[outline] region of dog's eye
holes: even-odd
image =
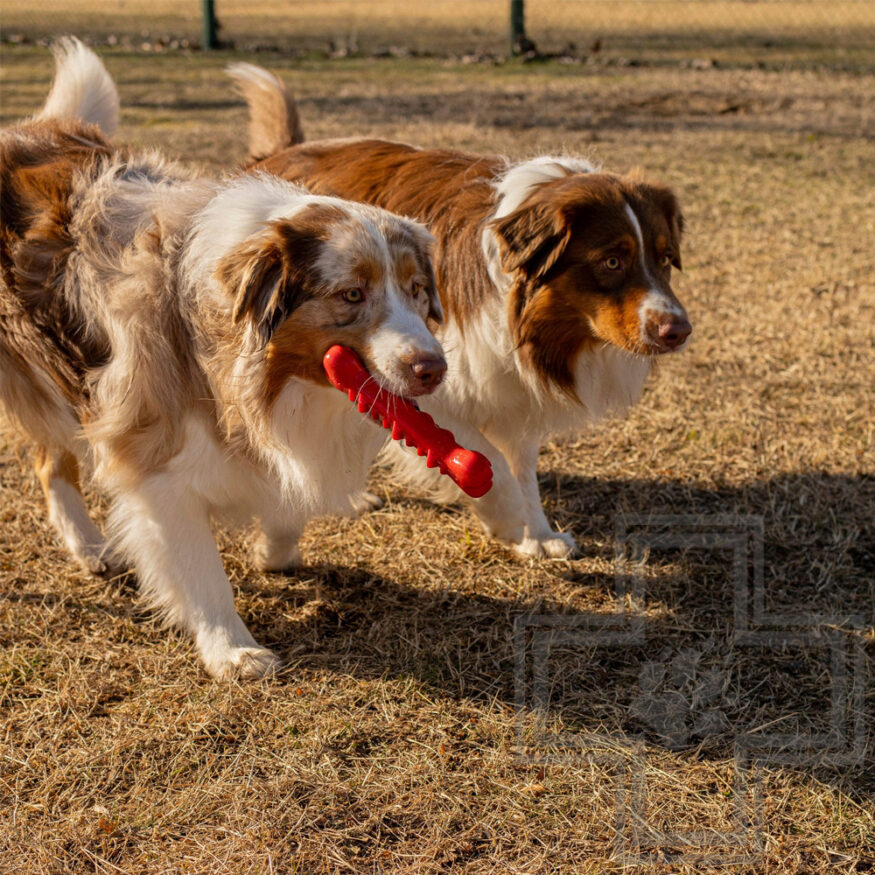
[[[612,271],[619,270],[622,266],[619,257],[612,256],[604,260],[604,265],[607,269]]]
[[[347,302],[356,304],[361,303],[364,299],[364,295],[361,289],[349,289],[343,292],[342,296]]]
[[[664,268],[669,267],[672,262],[672,256],[666,252],[660,259],[660,266]]]
[[[418,282],[413,282],[411,289],[411,294],[413,298],[417,298],[424,290],[424,288],[422,284]]]

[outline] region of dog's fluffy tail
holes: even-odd
[[[249,114],[249,162],[254,163],[287,147],[305,141],[295,101],[288,92],[284,84],[278,77],[261,67],[243,62],[229,64],[225,71],[235,82],[237,89],[247,103]]]
[[[97,125],[106,136],[112,136],[118,127],[120,108],[118,93],[114,82],[99,57],[75,37],[62,37],[54,43],[52,49],[55,56],[55,77],[47,99],[37,118],[46,119],[64,119],[75,118],[87,124]]]

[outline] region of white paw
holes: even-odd
[[[354,515],[359,516],[380,509],[384,506],[384,501],[377,495],[367,491],[363,490],[350,495],[350,501]]]
[[[238,615],[227,617],[227,622],[205,625],[194,636],[200,656],[208,673],[216,679],[256,679],[275,672],[280,665],[280,661],[272,651],[258,645]]]
[[[547,558],[562,559],[571,557],[576,552],[576,544],[571,534],[560,532],[551,532],[547,535],[539,538],[526,537],[514,545],[514,551],[520,555],[541,558]]]
[[[78,548],[74,553],[74,558],[84,572],[96,577],[111,577],[121,573],[124,569],[123,563],[104,545]]]
[[[524,539],[525,526],[523,523],[513,524],[503,524],[499,525],[491,524],[481,520],[484,530],[489,536],[505,542],[511,545],[515,545]]]
[[[205,667],[208,673],[213,677],[220,680],[237,679],[259,679],[274,673],[279,669],[280,659],[269,649],[254,645],[255,646],[232,647],[220,652],[214,652],[210,654],[209,658],[203,653]]]
[[[302,560],[296,538],[271,539],[263,533],[256,542],[252,550],[252,562],[257,569],[267,572],[280,572],[300,567]]]

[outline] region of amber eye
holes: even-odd
[[[364,295],[361,289],[351,289],[344,291],[342,296],[347,302],[356,304],[361,303],[364,299]]]
[[[608,258],[604,260],[604,265],[607,269],[613,271],[621,269],[621,262],[619,258],[613,256]]]
[[[672,261],[672,256],[669,254],[665,254],[660,258],[660,263],[661,267],[665,268],[670,266]]]
[[[423,290],[422,284],[418,282],[413,282],[411,289],[411,293],[412,297],[417,298]]]

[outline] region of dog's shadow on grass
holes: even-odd
[[[527,715],[539,713],[541,732],[534,743],[555,752],[575,738],[625,739],[717,759],[732,757],[742,739],[761,760],[837,774],[854,796],[875,792],[871,775],[864,771],[869,729],[864,716],[871,672],[865,632],[873,626],[872,521],[874,479],[813,472],[712,489],[663,479],[614,481],[546,475],[542,484],[551,513],[582,542],[583,559],[549,564],[559,592],[555,599],[519,589],[512,595],[417,586],[415,573],[393,581],[369,570],[323,565],[301,569],[292,579],[268,578],[257,586],[271,603],[291,595],[297,609],[279,618],[267,612],[247,619],[258,628],[257,637],[284,655],[292,680],[297,668],[368,678],[412,679],[440,697],[500,704],[517,715],[523,735],[530,731]],[[580,609],[568,595],[577,591],[610,595],[607,608]],[[644,543],[634,566],[614,563],[617,553]],[[734,550],[741,532],[749,548],[743,574]],[[756,586],[762,590],[760,604],[753,603]]]
[[[855,612],[866,625],[875,623],[875,475],[847,475],[813,471],[780,475],[751,481],[740,486],[720,485],[709,487],[669,478],[611,480],[555,475],[542,476],[542,490],[552,515],[562,527],[572,530],[581,543],[609,544],[608,556],[627,549],[617,539],[633,541],[638,531],[646,542],[651,535],[665,534],[673,544],[662,549],[667,555],[688,553],[693,545],[683,543],[699,529],[713,533],[715,542],[746,533],[750,540],[751,577],[759,573],[765,598],[775,603],[774,611],[785,615],[802,612],[835,617]],[[728,574],[726,551],[715,548],[714,556],[703,563]],[[716,595],[712,587],[703,594]]]

